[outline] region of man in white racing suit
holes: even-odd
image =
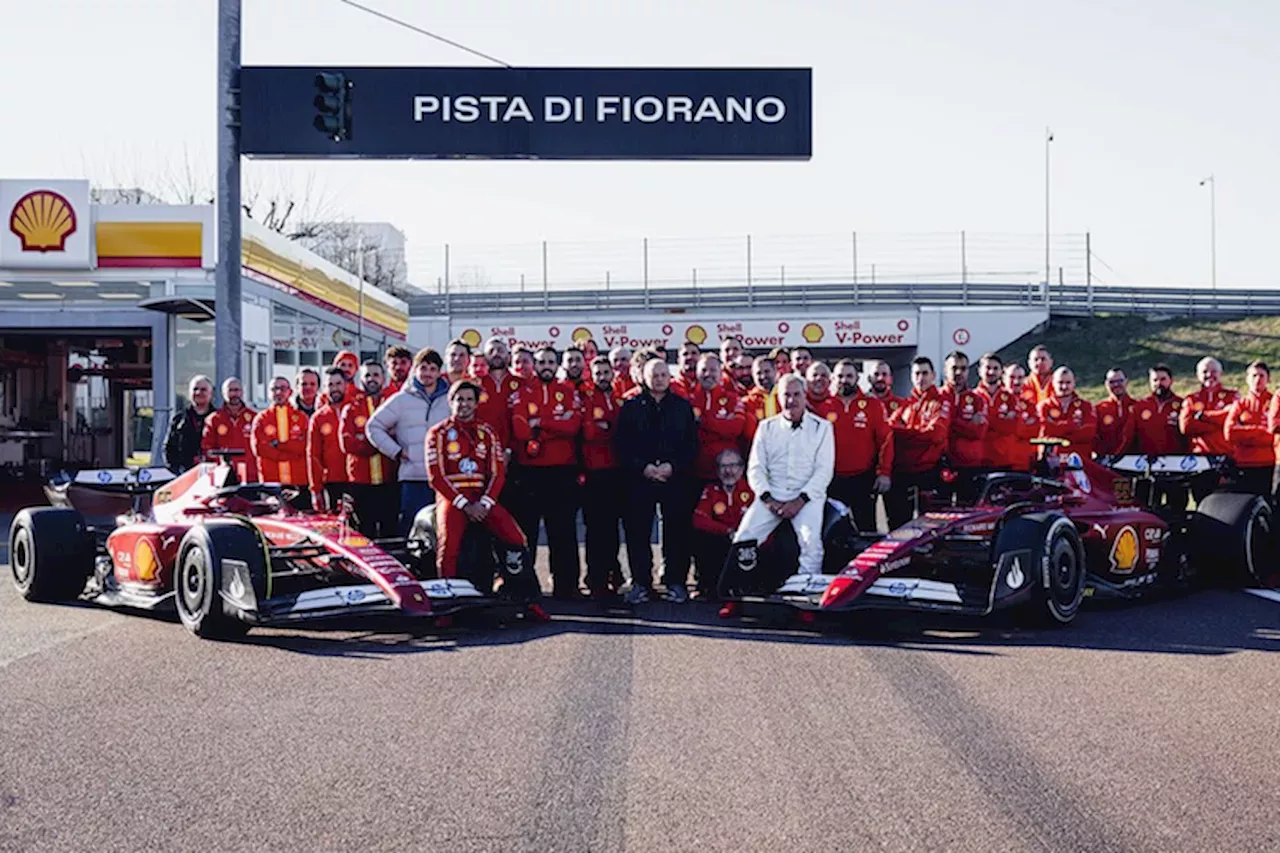
[[[747,472],[748,482],[756,497],[744,515],[733,539],[734,544],[750,540],[762,543],[782,521],[790,521],[795,530],[800,549],[798,573],[821,574],[823,562],[822,526],[827,489],[834,473],[834,433],[830,422],[807,411],[806,384],[797,374],[787,374],[779,381],[777,390],[782,402],[782,412],[760,422],[751,447]]]

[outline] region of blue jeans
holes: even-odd
[[[407,536],[414,519],[419,510],[435,502],[435,494],[427,481],[401,481],[400,511],[398,523],[399,536]]]

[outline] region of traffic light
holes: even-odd
[[[314,99],[314,105],[318,112],[313,123],[316,129],[323,133],[336,143],[350,138],[352,127],[351,92],[352,84],[342,72],[321,72],[316,75],[314,83],[318,93]]]

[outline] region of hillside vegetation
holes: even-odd
[[[1134,315],[1090,318],[1052,318],[1048,330],[1024,336],[999,352],[1006,361],[1015,360],[1025,366],[1028,352],[1035,344],[1044,343],[1053,354],[1055,365],[1070,365],[1077,374],[1078,387],[1087,398],[1096,401],[1106,398],[1104,379],[1106,371],[1115,366],[1125,370],[1130,379],[1130,393],[1139,398],[1148,395],[1147,368],[1163,361],[1175,371],[1175,391],[1182,396],[1199,388],[1194,373],[1197,360],[1209,354],[1223,362],[1225,386],[1243,389],[1245,365],[1259,358],[1272,365],[1273,387],[1280,378],[1280,317],[1274,316],[1227,320],[1182,319],[1150,321]],[[971,354],[975,361],[980,353]]]

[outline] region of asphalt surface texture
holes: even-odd
[[[1276,851],[1280,837],[1280,603],[1228,589],[1131,606],[1087,610],[1065,631],[1024,631],[1005,623],[882,618],[822,632],[781,625],[721,622],[710,604],[649,603],[630,613],[588,603],[559,605],[551,623],[414,635],[400,625],[255,631],[234,644],[197,640],[172,619],[113,612],[87,605],[34,605],[19,600],[5,569],[0,589],[0,850],[5,851],[780,851]]]

